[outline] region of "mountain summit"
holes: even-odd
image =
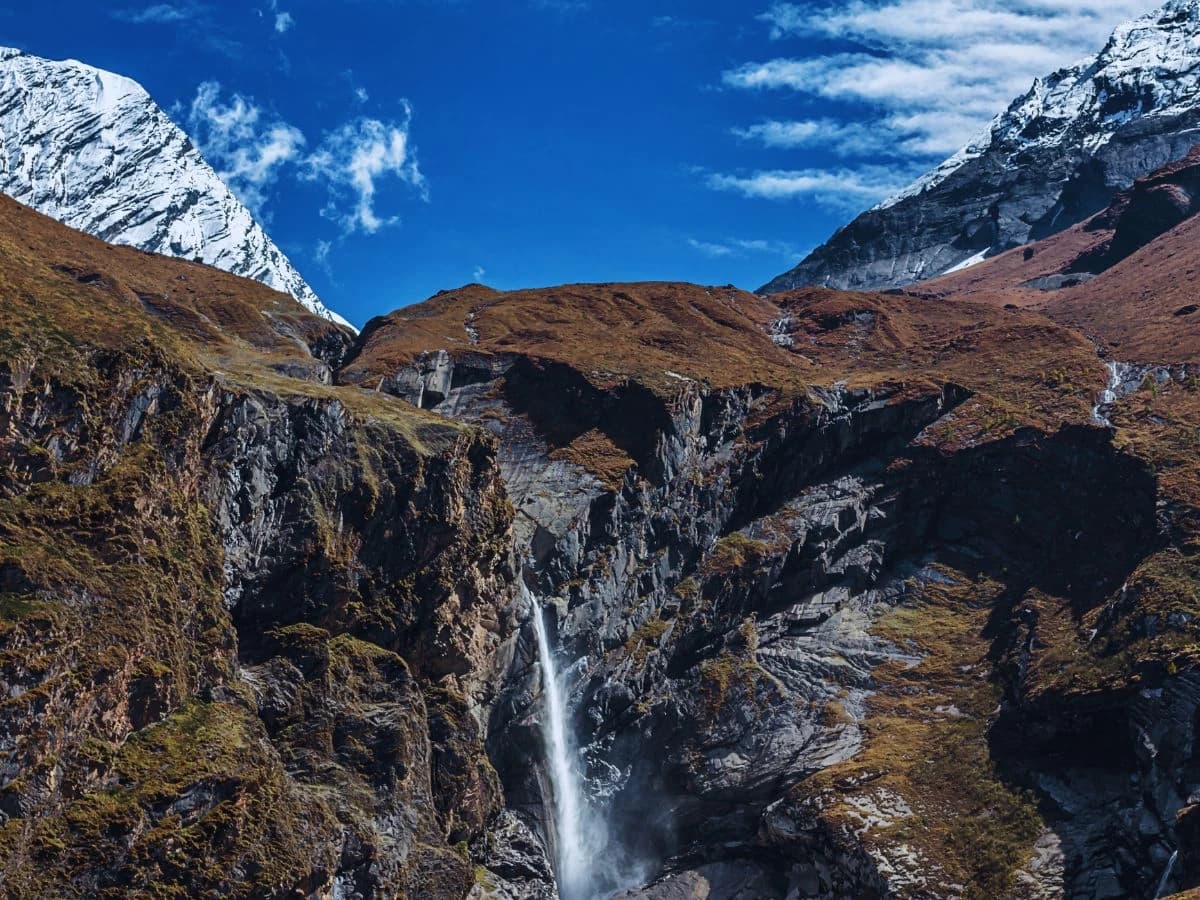
[[[127,78],[74,61],[52,61],[0,47],[0,191],[75,228],[112,242],[156,253],[198,261],[255,280],[293,296],[313,313],[342,324],[349,324],[326,306],[194,146],[140,85]]]
[[[770,294],[812,284],[854,290],[897,287],[941,275],[1016,246],[1060,232],[1103,209],[1120,189],[1184,154],[1200,140],[1200,0],[1173,0],[1155,12],[1118,27],[1096,59],[1066,68],[1038,81],[966,147],[899,194],[859,216],[797,266],[762,289]]]

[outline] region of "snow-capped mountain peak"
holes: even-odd
[[[347,321],[328,309],[186,136],[136,81],[73,60],[50,61],[10,48],[0,48],[0,190],[34,209],[108,241],[166,255],[191,259],[258,281],[291,295],[314,313],[347,326]]]
[[[1200,0],[1172,0],[1156,11],[1119,26],[1096,58],[1072,65],[1038,80],[962,150],[905,189],[858,218],[794,269],[765,288],[775,292],[810,283],[845,288],[894,287],[933,277],[982,254],[989,255],[1069,227],[1103,208],[1117,191],[1168,162],[1183,156],[1200,140]]]
[[[998,144],[1017,152],[1040,146],[1051,147],[1070,138],[1069,132],[1083,130],[1082,145],[1092,153],[1109,142],[1121,127],[1138,118],[1174,116],[1194,108],[1200,100],[1200,0],[1173,0],[1155,12],[1119,26],[1097,58],[1070,66],[1035,81],[1028,93],[1018,98],[979,136],[949,160],[877,208],[884,208],[939,184],[960,167]]]

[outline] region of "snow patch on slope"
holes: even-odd
[[[969,269],[985,261],[990,251],[986,249],[946,270],[943,274],[951,274]]]

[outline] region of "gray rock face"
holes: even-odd
[[[847,289],[883,289],[909,285],[1065,229],[1103,209],[1117,192],[1166,163],[1183,157],[1200,139],[1200,55],[1195,48],[1200,29],[1200,8],[1194,0],[1173,0],[1157,12],[1118,28],[1096,60],[1060,71],[1036,83],[971,144],[897,196],[856,218],[794,269],[767,284],[761,292],[776,293],[810,285]]]
[[[89,790],[119,790],[118,777],[89,761],[82,781],[64,788],[61,777],[28,779],[44,760],[66,772],[90,740],[130,746],[207,709],[237,749],[236,768],[162,788],[145,823],[182,820],[203,829],[214,810],[245,803],[290,837],[253,833],[253,816],[238,816],[222,826],[221,848],[249,838],[301,870],[302,895],[362,898],[430,891],[434,897],[464,897],[476,879],[464,848],[500,810],[500,786],[485,757],[481,719],[494,691],[496,651],[514,623],[504,617],[511,584],[506,553],[510,519],[491,444],[480,434],[430,420],[416,444],[390,423],[352,412],[336,397],[306,397],[300,381],[292,392],[255,391],[117,354],[90,360],[100,398],[51,377],[34,357],[0,364],[0,429],[9,443],[0,490],[6,502],[54,481],[60,466],[71,471],[71,490],[99,492],[141,459],[163,460],[164,471],[145,470],[137,500],[105,514],[119,526],[123,516],[138,515],[139,549],[172,538],[170,559],[195,565],[198,581],[157,569],[110,613],[103,591],[41,586],[10,566],[0,566],[0,592],[40,590],[47,599],[76,591],[79,622],[23,622],[27,637],[6,626],[0,689],[8,702],[0,716],[0,822],[32,829],[65,803],[86,803]],[[80,890],[93,894],[133,871],[127,848],[139,841],[114,820],[110,830],[124,850],[107,857],[93,845]],[[289,893],[290,886],[262,887],[262,866],[241,857],[218,873],[222,895]],[[105,629],[129,627],[119,646],[131,661],[109,676],[91,658],[116,641]],[[46,680],[63,685],[34,713],[29,706]],[[27,739],[36,722],[55,726],[52,738]],[[509,844],[539,854],[537,839],[520,834]],[[51,895],[17,883],[5,886],[21,895]],[[194,874],[151,876],[197,883]],[[62,863],[49,871],[65,881],[71,876]],[[156,767],[177,764],[159,752]],[[437,526],[417,525],[426,512]]]
[[[507,809],[499,815],[490,828],[472,848],[472,854],[486,871],[478,880],[470,896],[471,900],[558,900],[558,893],[554,885],[554,876],[543,840],[517,816]]]
[[[517,513],[513,564],[552,615],[564,666],[587,771],[590,802],[608,833],[595,873],[595,896],[637,900],[724,898],[962,897],[967,895],[925,847],[888,837],[912,826],[911,799],[874,783],[886,770],[820,789],[820,776],[861,756],[880,668],[917,666],[920,654],[879,635],[878,622],[946,580],[940,565],[949,560],[1015,586],[1033,584],[1060,595],[1114,591],[1156,533],[1153,481],[1114,450],[1103,432],[1069,431],[1045,439],[1016,437],[952,459],[921,451],[919,436],[967,398],[953,386],[900,400],[881,393],[813,388],[806,399],[763,415],[763,398],[751,388],[716,391],[686,380],[654,406],[624,385],[590,403],[642,429],[639,443],[617,434],[636,463],[617,484],[608,484],[552,448],[557,404],[574,401],[577,373],[524,359],[431,353],[382,386],[487,429],[499,439],[501,468]],[[1192,720],[1191,689],[1180,680],[1158,698],[1115,697],[1108,713],[1128,760],[1072,770],[1047,753],[1003,753],[1046,801],[1046,829],[1016,874],[1009,898],[1137,895],[1153,888],[1165,869],[1175,813],[1192,801],[1191,732],[1166,723]],[[543,848],[549,846],[536,649],[527,627],[501,650],[508,683],[491,707],[487,747],[503,782],[509,814],[494,825],[484,859],[492,888],[477,887],[475,897],[534,897],[553,890]],[[1018,610],[1011,625],[997,612],[996,651],[1010,661],[1015,686],[994,729],[1029,736],[1044,712],[1022,699],[1022,649],[1034,643]],[[950,704],[927,713],[953,722],[973,716]],[[1066,734],[1046,712],[1047,742]],[[850,819],[829,818],[837,803],[850,809]]]

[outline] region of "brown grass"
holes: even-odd
[[[130,248],[116,247],[70,229],[0,195],[0,360],[30,366],[37,382],[53,379],[70,386],[95,377],[88,360],[97,352],[122,354],[137,361],[167,360],[195,377],[217,379],[240,390],[274,390],[282,395],[341,400],[356,416],[384,421],[402,431],[416,446],[443,449],[462,433],[461,427],[380,393],[322,385],[317,381],[288,377],[277,369],[282,364],[316,365],[305,342],[337,330],[336,326],[311,314],[290,297],[257,283],[199,264],[151,255]]]
[[[564,460],[579,466],[592,473],[610,490],[618,490],[623,483],[627,472],[634,466],[634,462],[626,452],[617,447],[609,437],[597,429],[592,429],[573,440],[569,445],[551,452],[551,459]]]
[[[771,301],[731,288],[714,288],[668,283],[575,285],[502,294],[477,286],[445,293],[417,306],[402,309],[369,325],[363,352],[345,374],[346,380],[362,384],[397,371],[422,352],[440,349],[491,354],[517,353],[568,364],[601,384],[631,376],[666,394],[676,393],[682,383],[666,373],[670,372],[719,388],[754,383],[801,388],[804,365],[769,340],[767,325],[778,315]],[[479,332],[479,344],[472,344],[467,335],[468,323]]]

